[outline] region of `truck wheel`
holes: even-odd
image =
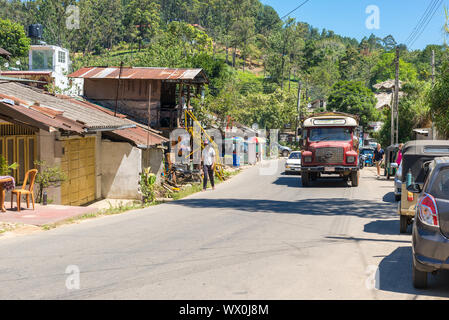
[[[358,171],[355,171],[351,172],[351,181],[352,187],[357,187],[359,184],[359,173]]]
[[[414,263],[413,262],[412,269],[412,276],[413,286],[418,289],[422,289],[427,288],[427,284],[428,274],[429,273],[421,271],[416,268]]]
[[[408,217],[404,215],[400,215],[400,233],[402,234],[407,232],[408,222]]]
[[[311,174],[310,175],[310,180],[312,181],[316,181],[318,177],[318,173],[313,173]]]
[[[309,173],[304,171],[301,172],[301,176],[302,186],[304,187],[308,187],[309,185]]]

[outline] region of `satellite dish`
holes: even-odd
[[[7,61],[4,65],[5,68],[8,68],[9,67],[9,63]]]

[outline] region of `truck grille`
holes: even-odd
[[[324,148],[318,148],[317,147],[315,157],[316,155],[316,162],[321,163],[343,163],[344,157],[344,152],[343,148],[330,147],[326,147]]]

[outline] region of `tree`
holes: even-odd
[[[430,109],[433,114],[434,121],[440,135],[444,136],[445,138],[449,138],[449,107],[448,109],[449,101],[449,63],[445,62],[437,79],[435,86],[429,92],[427,100],[429,104]]]
[[[30,44],[30,39],[26,36],[25,31],[22,25],[13,22],[7,19],[6,20],[0,19],[0,47],[6,50],[11,53],[13,57],[19,57],[27,55],[29,50]]]
[[[378,119],[379,115],[375,107],[376,103],[376,99],[373,93],[360,81],[338,81],[333,87],[328,99],[327,109],[330,110],[352,114],[360,116],[360,125],[366,127],[370,121],[374,121]]]
[[[394,52],[387,52],[382,54],[377,64],[373,70],[373,75],[371,79],[371,85],[384,81],[395,78],[395,63],[396,56]],[[417,72],[415,66],[411,64],[406,62],[401,58],[399,60],[399,79],[402,81],[408,81],[412,82],[417,80]]]
[[[139,46],[139,52],[141,49],[143,40],[154,35],[157,31],[159,29],[160,19],[159,13],[160,9],[160,5],[153,0],[132,0],[127,6],[125,10],[125,25],[130,33],[133,39],[138,42]]]
[[[404,95],[399,101],[399,118],[398,141],[403,143],[414,139],[413,129],[418,128],[429,127],[431,122],[430,111],[426,98],[430,89],[430,83],[421,81],[414,82],[405,84],[402,88]],[[378,134],[377,133],[379,143],[385,146],[391,143],[391,108],[387,108],[383,110],[384,124]]]

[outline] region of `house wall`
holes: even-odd
[[[150,125],[157,126],[159,117],[159,112],[161,105],[161,90],[162,82],[157,80],[152,80],[122,79],[121,82],[118,97],[117,112],[128,115],[142,123],[148,124],[148,111],[150,84],[151,86],[151,97],[150,120]],[[84,84],[84,95],[88,98],[110,109],[114,110],[116,105],[117,90],[118,80],[112,79],[85,79]]]
[[[61,164],[61,160],[62,154],[58,149],[61,145],[55,142],[60,133],[57,132],[49,132],[42,130],[40,130],[37,136],[37,159],[41,161],[45,161],[48,166],[53,166]],[[61,203],[61,188],[52,186],[46,189],[47,195],[48,203],[59,204]],[[38,193],[38,186],[36,186],[36,196]]]
[[[164,169],[163,164],[164,154],[164,150],[159,148],[150,148],[152,149],[144,150],[142,152],[142,165],[144,168],[151,167],[151,172],[155,174],[156,174],[156,183],[160,183],[161,181],[161,175]]]
[[[105,140],[102,140],[101,145],[101,160],[102,164],[101,171],[102,176],[101,193],[102,197],[113,199],[139,199],[138,188],[139,175],[142,167],[142,151],[128,143],[113,142]]]

